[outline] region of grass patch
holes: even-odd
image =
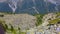
[[[20,34],[26,34],[26,32],[20,32]]]
[[[49,21],[49,24],[55,24],[60,21],[60,18],[56,18],[56,19]]]
[[[55,17],[59,17],[60,16],[60,12],[56,13],[57,16]]]

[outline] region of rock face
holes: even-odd
[[[21,30],[29,29],[35,27],[36,25],[35,26],[36,21],[36,17],[32,16],[33,15],[23,14],[17,14],[13,15],[4,15],[4,17],[3,18],[8,26],[9,29],[11,24],[16,30],[18,27],[21,28]]]
[[[56,19],[56,14],[52,13],[48,13],[50,14],[45,15],[42,20],[43,20],[43,22],[42,26],[47,26],[45,25],[49,24],[49,18],[51,20]]]

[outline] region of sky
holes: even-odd
[[[3,2],[7,0],[5,0],[0,0],[0,2]]]
[[[0,2],[3,2],[7,0],[5,0],[0,0]],[[18,0],[11,0],[14,1],[20,1]],[[24,0],[19,0],[22,1]]]
[[[44,0],[46,3],[46,1],[54,4],[60,4],[60,0]]]
[[[50,3],[56,4],[56,3],[60,4],[60,0],[43,0],[45,1],[52,2]],[[0,2],[3,2],[7,0],[5,0],[0,0]],[[19,1],[17,0],[11,0],[14,1]],[[22,1],[24,0],[19,0]]]

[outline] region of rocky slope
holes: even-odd
[[[14,28],[16,29],[21,28],[21,30],[26,30],[32,28],[33,28],[37,25],[35,25],[36,21],[36,17],[32,16],[33,15],[23,14],[14,14],[16,15],[12,14],[5,14],[4,17],[0,17],[1,20],[2,18],[5,22],[6,25],[7,23],[8,28],[11,28],[11,24],[13,27]]]

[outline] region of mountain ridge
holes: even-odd
[[[30,0],[28,1],[28,0],[23,0],[22,2],[18,2],[18,4],[17,4],[17,9],[16,10],[15,13],[28,13],[28,14],[37,14],[37,13],[44,14],[49,12],[57,12],[57,11],[60,11],[60,8],[59,8],[60,6],[58,5],[58,7],[56,7],[56,5],[50,2],[48,2],[43,0]],[[6,11],[8,10],[8,11],[12,11],[12,9],[9,6],[6,7],[6,5],[8,5],[8,3],[5,4],[5,5],[3,4],[2,5],[4,5],[6,8],[3,7],[1,7],[1,3],[0,3],[0,11],[5,11],[5,9],[6,9]],[[2,8],[4,8],[3,10],[1,10]],[[8,8],[7,10],[6,8]],[[4,2],[5,3],[5,2]],[[9,9],[10,8],[10,9]],[[57,10],[58,9],[58,10]]]

